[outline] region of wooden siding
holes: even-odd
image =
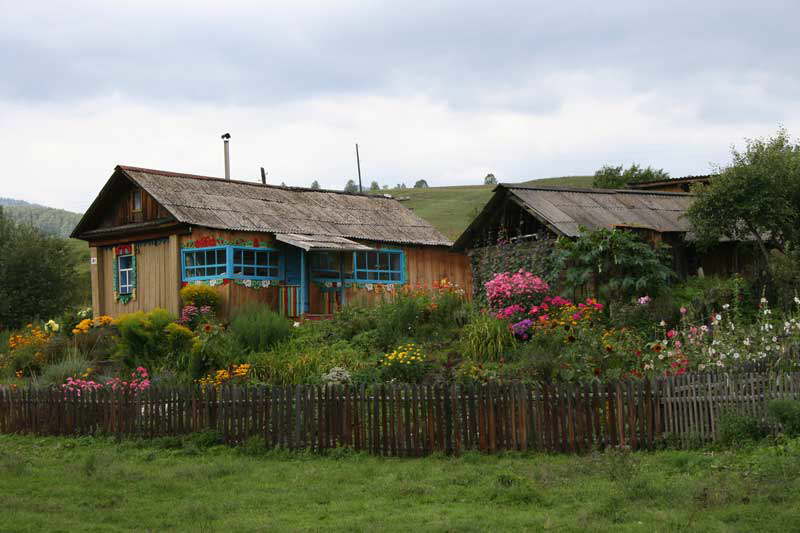
[[[110,228],[127,224],[146,222],[168,218],[172,218],[168,211],[163,207],[147,192],[130,182],[124,182],[116,186],[114,193],[115,199],[112,205],[105,211],[97,228]],[[134,193],[137,189],[141,194],[141,210],[134,210]]]
[[[177,314],[180,309],[179,290],[182,285],[181,252],[189,242],[208,236],[229,241],[258,239],[286,252],[296,249],[276,242],[272,234],[227,231],[195,228],[190,235],[170,235],[168,242],[137,247],[137,298],[127,304],[116,303],[113,296],[114,247],[92,248],[92,255],[97,257],[97,265],[92,265],[93,305],[95,313],[115,316],[140,310],[148,311],[159,306]],[[406,283],[430,287],[436,282],[446,278],[464,289],[467,295],[472,294],[472,274],[468,257],[464,254],[451,252],[445,247],[409,246],[394,246],[363,242],[377,248],[399,249],[405,251]],[[278,311],[281,289],[274,287],[258,289],[248,288],[231,281],[215,288],[221,295],[221,319],[229,319],[233,310],[249,303],[260,303]],[[344,302],[375,305],[387,296],[385,291],[353,287],[345,290]],[[311,314],[325,314],[331,310],[330,304],[326,306],[326,300],[339,297],[328,293],[323,293],[315,283],[309,283],[307,312]],[[299,277],[293,282],[299,283]]]
[[[160,307],[176,314],[179,310],[178,291],[180,286],[178,281],[179,271],[179,258],[177,252],[177,236],[171,236],[168,240],[155,244],[144,244],[136,247],[136,298],[125,304],[115,301],[113,284],[114,276],[114,247],[93,248],[93,252],[97,258],[97,264],[91,266],[91,271],[93,286],[93,307],[95,314],[102,314],[114,316],[142,310],[148,311]]]

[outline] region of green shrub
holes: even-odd
[[[431,302],[426,296],[410,295],[400,295],[390,302],[384,303],[375,309],[376,320],[375,329],[375,340],[378,348],[382,351],[388,350],[405,340],[413,337],[418,325]]]
[[[800,401],[787,399],[777,399],[769,402],[768,407],[768,412],[782,427],[785,434],[790,437],[795,437],[800,436]]]
[[[123,315],[116,321],[120,336],[120,341],[117,348],[117,354],[125,364],[132,367],[142,365],[148,367],[158,366],[165,363],[170,353],[167,326],[174,321],[175,317],[165,310],[157,308],[148,313],[141,311]]]
[[[476,312],[471,317],[469,321],[464,327],[462,333],[462,348],[465,356],[476,361],[497,361],[515,347],[517,343],[506,321],[501,320],[485,312]]]
[[[221,302],[221,297],[218,291],[212,287],[207,285],[187,285],[180,290],[180,297],[183,305],[193,305],[197,307],[207,306],[211,308],[214,313],[218,314]]]
[[[253,352],[265,351],[279,342],[289,337],[292,333],[292,323],[286,318],[262,305],[250,305],[239,309],[230,324],[229,330],[242,350]]]
[[[188,328],[182,325],[175,323],[171,323],[166,326],[166,337],[168,344],[168,349],[171,354],[182,354],[191,350],[194,338],[194,333]]]
[[[323,375],[335,367],[344,369],[354,375],[362,371],[371,364],[363,358],[363,354],[345,341],[336,341],[329,345],[321,344],[307,344],[292,337],[280,343],[267,352],[252,354],[250,358],[255,375],[261,381],[279,385],[305,383],[319,383]]]
[[[224,369],[235,363],[246,362],[245,357],[233,335],[227,333],[218,326],[209,326],[209,332],[202,332],[194,341],[190,352],[189,371],[192,377],[196,379],[201,377],[210,371],[218,369]],[[180,357],[181,365],[184,360]],[[180,365],[179,369],[185,368]]]
[[[67,377],[78,378],[92,366],[89,360],[81,358],[75,358],[73,359],[66,359],[60,362],[49,365],[45,367],[40,377],[41,383],[47,385],[59,385],[64,383]]]
[[[767,434],[766,429],[758,419],[752,416],[731,411],[719,415],[717,423],[719,441],[725,445],[738,446],[763,439]]]

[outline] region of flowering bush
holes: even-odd
[[[517,272],[513,273],[506,272],[497,274],[489,281],[485,283],[486,295],[490,305],[500,312],[506,312],[509,307],[516,305],[527,307],[538,304],[543,296],[549,290],[549,286],[542,278],[521,269]]]
[[[407,382],[419,382],[427,370],[426,360],[425,356],[419,347],[413,343],[408,343],[397,348],[391,352],[383,355],[380,359],[378,363],[382,375],[385,380]]]
[[[102,390],[100,389],[108,388],[114,391],[122,391],[137,394],[147,390],[151,384],[149,377],[149,373],[146,368],[140,366],[130,373],[130,380],[123,380],[118,377],[111,378],[104,383],[97,382],[88,378],[89,371],[80,378],[68,377],[62,386],[62,390],[66,393],[73,393],[80,397],[84,392]]]
[[[72,334],[75,335],[87,334],[92,327],[103,327],[111,325],[113,322],[113,318],[106,315],[102,315],[95,318],[86,318],[81,320],[72,330]]]
[[[195,331],[200,325],[209,323],[214,321],[215,317],[215,314],[211,306],[205,305],[198,307],[192,304],[182,307],[180,319],[178,319],[178,323]]]
[[[252,365],[247,362],[242,364],[235,364],[227,369],[218,370],[212,374],[209,374],[195,381],[202,386],[213,386],[219,388],[225,384],[246,384],[249,380],[251,375]]]
[[[37,325],[27,324],[26,328],[21,333],[13,334],[9,337],[8,344],[9,349],[12,351],[28,347],[32,347],[38,349],[42,348],[51,339],[51,333],[45,329],[43,329]]]

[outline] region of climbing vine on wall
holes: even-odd
[[[484,294],[484,283],[493,278],[496,273],[507,272],[515,272],[521,269],[531,272],[551,283],[557,280],[559,274],[555,266],[553,253],[556,240],[545,238],[537,240],[525,240],[511,241],[504,239],[499,239],[496,244],[474,249],[470,254],[474,281],[473,288],[475,297],[481,299]]]

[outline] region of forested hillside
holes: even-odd
[[[81,218],[81,214],[31,203],[20,200],[0,197],[0,203],[6,216],[17,223],[34,226],[47,234],[63,237],[67,237]]]

